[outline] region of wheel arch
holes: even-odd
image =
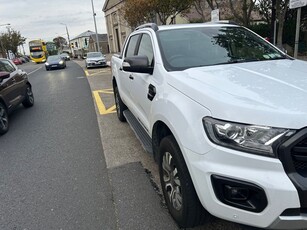
[[[8,107],[3,98],[0,96],[0,103],[2,103],[7,111],[8,113]]]
[[[159,120],[158,122],[157,120],[153,126],[152,133],[152,145],[154,157],[154,159],[157,163],[158,161],[159,151],[159,147],[160,143],[164,137],[171,135],[174,136],[171,130],[170,129],[163,121]]]
[[[112,83],[113,87],[117,86],[117,82],[115,77],[113,75],[112,79]]]

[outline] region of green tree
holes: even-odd
[[[174,22],[175,17],[179,14],[184,12],[185,11],[189,10],[195,0],[151,0],[153,3],[154,10],[156,14],[157,14],[160,21],[163,25],[167,24],[167,20],[170,19],[170,20],[169,24],[173,24]]]
[[[124,18],[129,25],[133,28],[137,26],[146,22],[151,22],[155,21],[156,16],[160,22],[164,25],[168,23],[170,19],[169,24],[173,24],[176,16],[181,13],[185,11],[189,10],[192,4],[196,0],[126,0],[124,7],[122,8],[123,12]]]
[[[123,9],[122,8],[123,13],[123,17],[130,27],[134,28],[144,23],[153,21],[155,17],[155,12],[153,6],[153,1],[143,0],[126,0]]]
[[[19,46],[25,43],[26,38],[22,37],[19,31],[17,31],[12,29],[5,33],[2,33],[0,37],[0,46],[2,54],[4,54],[9,50],[11,50],[16,56],[18,51],[18,46]]]
[[[54,37],[53,41],[56,45],[58,49],[63,49],[64,46],[68,44],[67,43],[66,39],[60,36],[59,36],[55,38]]]
[[[269,26],[271,24],[272,10],[272,0],[259,0],[256,4],[256,8],[258,9],[260,14],[262,17],[266,22]]]

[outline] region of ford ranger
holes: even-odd
[[[307,63],[290,57],[256,34],[246,28],[227,22],[161,26],[154,24],[146,24],[139,27],[127,37],[121,54],[113,56],[111,61],[114,93],[118,119],[122,121],[128,121],[146,150],[152,153],[158,164],[162,190],[169,212],[180,227],[191,227],[201,224],[209,214],[231,221],[260,228],[283,229],[307,228]]]

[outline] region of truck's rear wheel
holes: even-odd
[[[159,171],[161,184],[165,200],[170,213],[174,219],[181,228],[187,228],[196,226],[200,224],[204,221],[205,210],[200,203],[195,190],[189,173],[180,149],[174,137],[172,136],[168,136],[163,138],[160,144],[159,153]]]
[[[114,92],[114,95],[116,108],[117,116],[120,121],[125,122],[126,120],[126,119],[123,113],[127,108],[126,106],[121,99],[118,89],[118,88],[115,84],[113,88]]]

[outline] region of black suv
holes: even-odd
[[[7,132],[9,128],[8,114],[21,103],[22,103],[24,107],[28,108],[34,105],[34,99],[32,91],[32,87],[28,79],[27,73],[17,68],[17,66],[13,64],[10,60],[0,58],[0,135],[1,135]]]

